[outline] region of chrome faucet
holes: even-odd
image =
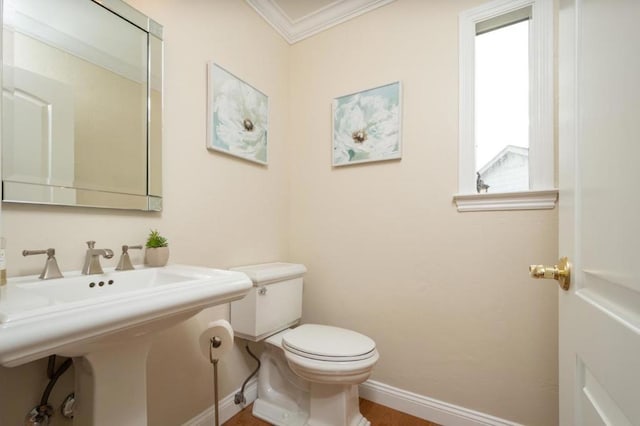
[[[23,250],[22,253],[23,256],[28,256],[42,254],[47,254],[47,259],[43,270],[39,277],[41,279],[45,280],[58,278],[62,278],[63,276],[58,266],[55,256],[55,248],[49,248],[45,250]]]
[[[114,255],[113,251],[109,249],[94,249],[95,241],[87,241],[88,248],[86,254],[84,265],[82,270],[82,274],[86,275],[97,274],[102,274],[103,270],[100,264],[99,256],[103,256],[107,259],[111,259]]]
[[[133,270],[134,268],[129,256],[128,251],[130,249],[141,249],[144,247],[141,245],[130,246],[128,245],[122,245],[122,253],[120,259],[116,268],[116,270],[120,271]]]

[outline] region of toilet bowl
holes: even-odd
[[[260,359],[261,365],[258,376],[258,397],[254,403],[253,415],[278,426],[366,426],[371,424],[359,411],[358,385],[368,378],[379,357],[374,341],[365,335],[347,329],[317,324],[306,324],[293,328],[288,328],[299,321],[302,301],[302,274],[307,271],[302,265],[279,263],[233,268],[246,273],[253,280],[255,293],[231,304],[231,323],[237,336],[254,341],[264,341],[265,347]]]

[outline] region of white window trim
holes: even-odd
[[[488,194],[455,195],[454,198],[459,212],[480,211],[513,210],[525,210],[554,209],[558,196],[558,192],[555,188],[551,190],[528,191]]]
[[[554,188],[554,135],[553,38],[554,31],[553,14],[553,0],[496,0],[463,12],[459,15],[459,51],[460,59],[459,82],[460,86],[459,121],[459,194],[454,196],[459,211],[515,210],[524,209],[545,209],[554,208],[558,190]],[[475,111],[475,47],[476,23],[523,8],[531,5],[533,18],[530,25],[530,129],[529,168],[530,190],[521,192],[477,194],[475,184]],[[536,203],[534,194],[543,198]],[[527,198],[527,202],[521,203],[516,200]],[[471,207],[466,201],[474,200]],[[549,203],[550,196],[555,200]]]

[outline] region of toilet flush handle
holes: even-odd
[[[267,288],[264,286],[259,288],[258,293],[260,295],[265,295],[267,292]]]

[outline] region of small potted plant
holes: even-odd
[[[158,230],[151,230],[146,242],[145,259],[146,264],[153,267],[159,267],[167,264],[169,256],[169,248],[167,239],[159,234]]]

